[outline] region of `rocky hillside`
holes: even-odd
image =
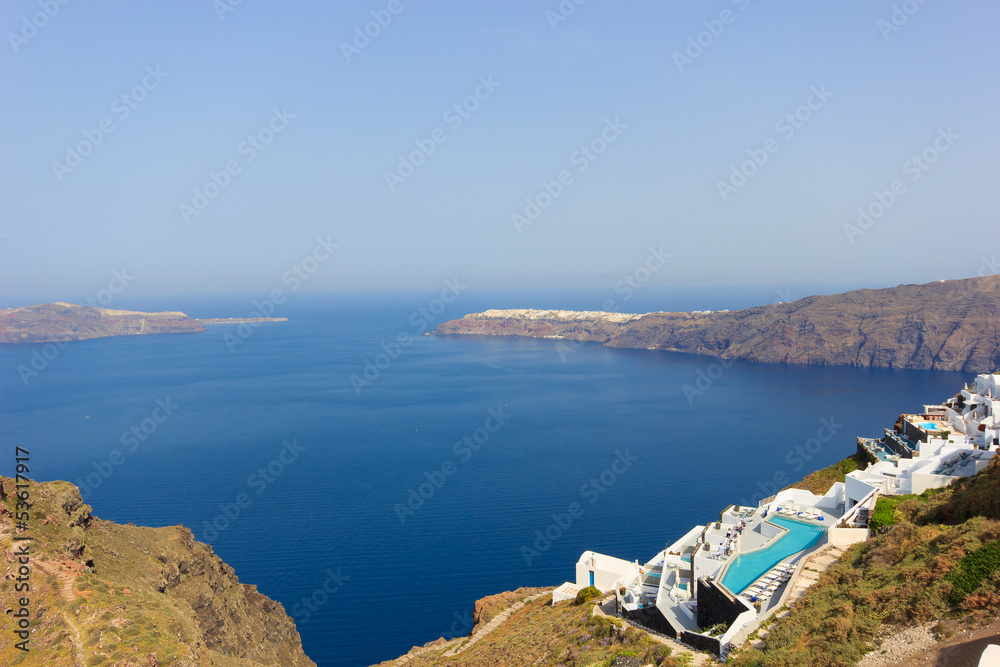
[[[630,627],[604,613],[594,615],[595,599],[576,606],[571,600],[551,606],[551,593],[538,594],[539,589],[523,589],[485,598],[476,603],[476,627],[470,637],[461,637],[449,640],[442,638],[413,649],[401,658],[381,663],[375,667],[545,667],[640,667],[650,665],[661,667],[699,666],[717,663],[705,655],[695,653],[673,642]],[[491,617],[486,610],[496,610],[498,623],[482,622]],[[613,603],[604,606],[613,615]]]
[[[0,476],[0,547],[5,555],[0,567],[0,603],[5,611],[4,639],[0,644],[0,664],[24,667],[153,667],[158,665],[234,667],[315,666],[303,652],[299,633],[281,605],[259,593],[254,586],[240,583],[233,570],[215,555],[210,546],[195,541],[190,531],[182,526],[159,528],[120,525],[94,517],[75,486],[66,482],[30,483],[27,531],[16,530],[16,501],[14,481]],[[30,623],[29,651],[18,650],[14,633],[23,607]],[[28,591],[15,590],[24,574],[18,555],[26,544],[28,551]],[[34,538],[25,542],[14,539],[26,535]]]
[[[486,311],[443,323],[433,331],[437,334],[515,335],[600,342],[609,347],[656,349],[724,357],[759,362],[947,370],[969,372],[991,372],[1000,367],[1000,275],[873,290],[858,290],[836,295],[808,297],[797,301],[734,311],[679,313],[653,313],[616,319],[614,313],[575,313],[568,311]]]
[[[89,307],[59,302],[48,304],[0,310],[0,343],[38,343],[72,341],[113,336],[148,334],[200,332],[205,330],[201,323],[180,312],[168,312],[150,313]]]

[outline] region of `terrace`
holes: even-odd
[[[973,475],[977,470],[976,462],[981,460],[988,453],[977,449],[972,451],[967,450],[954,453],[946,459],[942,459],[941,463],[931,474],[938,475],[967,477]]]
[[[904,434],[898,433],[890,429],[885,429],[883,444],[900,456],[904,458],[911,458],[917,455],[919,449],[917,444]]]
[[[858,444],[868,453],[879,461],[884,461],[893,462],[899,459],[899,455],[882,441],[869,438],[862,438],[858,437]]]

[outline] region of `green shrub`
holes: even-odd
[[[730,623],[723,622],[712,626],[704,631],[703,634],[707,634],[709,636],[718,636],[724,634],[729,628]]]
[[[588,586],[578,592],[575,601],[575,605],[581,605],[592,599],[599,598],[603,595],[600,590],[593,586]]]
[[[869,520],[869,526],[872,531],[878,532],[883,529],[896,524],[896,509],[899,505],[916,496],[906,495],[902,496],[880,497],[876,503],[875,509]]]
[[[949,601],[957,605],[968,595],[976,590],[988,576],[1000,568],[1000,543],[990,542],[962,558],[956,566],[944,577],[953,583],[953,589]]]

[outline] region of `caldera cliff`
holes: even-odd
[[[255,586],[240,583],[233,569],[216,556],[209,545],[195,541],[190,530],[182,526],[154,528],[117,524],[94,517],[75,486],[67,482],[26,483],[28,510],[19,507],[14,479],[0,477],[0,545],[5,557],[0,566],[0,603],[5,611],[4,641],[0,642],[0,664],[27,667],[154,667],[158,665],[236,667],[316,667],[303,651],[299,634],[281,604],[259,593]],[[15,635],[24,608],[30,627],[26,652],[16,645],[23,640]]]
[[[610,347],[654,349],[708,355],[758,362],[943,370],[969,372],[992,372],[1000,368],[1000,275],[881,289],[865,289],[734,311],[662,312],[643,314],[524,310],[490,310],[440,324],[432,333],[445,334],[521,336],[598,342]]]

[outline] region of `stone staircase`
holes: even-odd
[[[842,547],[831,545],[827,546],[807,556],[797,576],[794,580],[789,594],[785,600],[785,604],[790,604],[802,597],[808,588],[818,581],[821,575],[829,569],[845,553],[846,549]]]
[[[827,545],[806,556],[801,568],[791,582],[791,588],[783,595],[781,600],[768,615],[778,619],[792,613],[786,608],[802,597],[810,587],[818,581],[821,575],[829,569],[845,552],[847,548],[831,545]],[[752,647],[760,646],[769,631],[765,626],[759,629],[757,639],[748,644]]]

